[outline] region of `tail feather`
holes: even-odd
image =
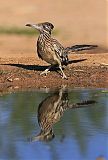
[[[86,106],[92,104],[96,103],[96,101],[92,100],[86,100],[88,101],[84,101],[77,103],[71,104],[70,103],[69,108],[78,108]]]
[[[66,48],[66,51],[69,52],[75,52],[85,50],[90,50],[95,48],[99,46],[95,45],[88,45],[84,44],[82,45],[76,45],[69,47]]]

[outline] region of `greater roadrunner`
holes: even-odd
[[[63,115],[64,111],[66,111],[68,109],[80,108],[81,107],[88,106],[88,104],[92,104],[96,102],[93,100],[83,101],[79,103],[70,104],[69,101],[68,96],[68,92],[64,89],[66,88],[61,88],[61,89],[57,91],[43,100],[39,105],[38,110],[38,122],[41,129],[40,133],[36,136],[33,136],[31,139],[31,141],[41,140],[42,141],[48,141],[53,139],[54,138],[53,125],[60,120],[60,119]]]
[[[70,47],[65,48],[55,39],[51,37],[51,33],[54,27],[53,24],[52,24],[48,22],[43,22],[45,23],[33,24],[26,24],[26,26],[32,27],[36,29],[40,32],[40,34],[37,41],[37,51],[39,58],[40,58],[50,64],[51,64],[46,70],[41,73],[41,75],[43,74],[47,75],[52,66],[58,66],[61,71],[62,75],[62,79],[63,78],[67,79],[67,77],[63,71],[62,66],[68,64],[68,54],[71,52],[79,51],[84,50],[89,50],[94,48],[98,46],[94,45],[77,45]]]

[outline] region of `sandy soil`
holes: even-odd
[[[27,0],[19,0],[17,1],[13,0],[9,0],[7,1],[1,1],[0,10],[0,26],[6,27],[11,26],[15,26],[24,27],[26,23],[30,22],[33,23],[37,23],[41,22],[48,21],[54,24],[55,28],[56,29],[60,31],[62,42],[65,38],[69,44],[88,43],[97,44],[108,49],[108,39],[107,24],[108,20],[107,11],[108,4],[107,1],[97,0],[96,1],[92,0],[53,0],[45,0],[47,1],[39,0],[31,0],[33,1]]]
[[[68,80],[64,80],[60,77],[59,70],[52,71],[46,76],[40,76],[40,73],[45,69],[48,64],[38,58],[35,52],[35,37],[19,36],[12,35],[10,36],[4,35],[0,35],[0,92],[7,91],[11,92],[15,90],[19,90],[29,88],[56,87],[65,84],[72,87],[108,87],[108,65],[103,65],[108,63],[108,51],[100,50],[100,48],[96,50],[74,54],[69,55],[70,60],[73,62],[67,66],[64,70],[65,74],[68,76]],[[43,0],[33,0],[32,2],[28,0],[26,2],[23,0],[16,1],[12,0],[7,1],[2,1],[0,8],[0,26],[4,27],[13,26],[24,27],[25,23],[29,22],[38,23],[36,22],[50,21],[55,25],[55,29],[59,31],[56,37],[64,46],[70,46],[76,44],[96,44],[104,48],[108,48],[107,24],[106,8],[108,4],[106,1],[96,0],[98,1],[91,0],[85,1],[87,0],[54,0],[56,1],[46,0],[44,3]]]
[[[11,92],[15,90],[20,90],[32,88],[58,87],[62,85],[65,85],[73,87],[87,87],[91,88],[93,87],[97,87],[101,88],[108,87],[108,53],[95,53],[95,51],[96,50],[70,54],[68,58],[72,61],[71,62],[64,70],[65,74],[68,76],[68,80],[65,80],[61,78],[59,69],[53,70],[46,76],[40,76],[40,74],[48,65],[47,63],[38,58],[37,54],[35,52],[35,40],[34,42],[35,37],[22,37],[14,36],[10,37],[6,36],[1,36],[0,41],[1,48],[0,53],[0,92],[8,91]],[[1,38],[2,38],[2,44],[1,42]],[[14,42],[14,47],[13,44],[13,40]]]

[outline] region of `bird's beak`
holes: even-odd
[[[26,24],[25,26],[31,27],[31,24]]]
[[[31,27],[36,29],[39,30],[40,28],[38,24],[26,24],[25,26]]]
[[[36,135],[38,136],[34,136],[30,138],[31,143],[32,142],[36,141],[40,141],[44,139],[42,135]]]

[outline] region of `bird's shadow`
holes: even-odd
[[[14,66],[20,68],[22,68],[28,70],[42,71],[43,71],[48,68],[48,66],[34,65],[27,65],[29,64],[25,65],[27,64],[22,64],[18,63],[18,64],[9,63],[7,64],[2,64],[0,65],[5,65]],[[81,59],[79,60],[72,60],[67,63],[69,64],[76,63],[87,60],[88,59]],[[59,70],[55,67],[52,67],[51,70],[52,71],[56,71]]]

